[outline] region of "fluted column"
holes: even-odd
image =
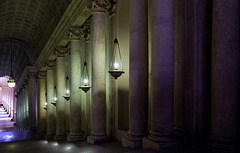
[[[83,134],[81,131],[81,106],[80,99],[81,99],[80,95],[80,91],[79,89],[81,76],[80,73],[81,69],[80,64],[80,39],[79,39],[82,32],[79,27],[71,27],[69,30],[70,41],[71,45],[70,54],[70,67],[71,65],[70,72],[70,98],[71,96],[70,103],[70,134],[67,139],[69,141],[77,141],[82,140],[84,139]]]
[[[44,138],[44,137],[46,134],[46,111],[43,107],[45,106],[46,98],[46,71],[39,71],[38,74],[38,102],[37,106],[38,114],[38,128],[37,130],[38,138]]]
[[[240,37],[239,33],[240,27],[239,17],[240,13],[239,2],[240,1],[236,0],[227,1],[213,0],[212,31],[212,104],[211,133],[211,138],[210,146],[216,149],[222,149],[227,150],[230,152],[235,152],[236,147],[239,142],[239,121],[240,83],[240,55],[239,57],[240,49],[239,43]]]
[[[66,76],[65,75],[65,58],[64,56],[68,53],[69,49],[62,46],[58,46],[55,50],[55,54],[57,57],[56,73],[57,77],[56,84],[57,92],[56,117],[56,134],[54,138],[56,140],[66,140],[67,137],[66,132],[66,101],[63,96],[65,93],[65,87],[66,89],[65,80]]]
[[[131,0],[130,3],[130,57],[129,94],[129,128],[128,135],[122,139],[122,145],[125,147],[137,148],[141,147],[143,137],[148,134],[148,25],[148,20],[147,16],[148,12],[148,0]]]
[[[89,7],[92,11],[92,37],[93,49],[92,56],[93,60],[92,67],[92,93],[91,114],[91,118],[90,120],[91,124],[90,131],[90,135],[87,139],[87,143],[93,144],[98,141],[104,141],[107,139],[106,130],[106,72],[105,65],[106,67],[105,54],[105,15],[105,11],[110,7],[111,3],[107,0],[94,0]]]
[[[28,108],[29,112],[29,128],[35,130],[36,130],[37,126],[36,119],[37,118],[36,105],[37,104],[36,101],[36,75],[37,71],[35,67],[31,66],[28,66],[29,71],[28,78],[28,98],[29,110]]]
[[[54,136],[56,132],[56,110],[55,106],[50,103],[53,102],[54,94],[54,68],[56,65],[57,64],[53,61],[47,61],[45,66],[47,67],[47,132],[45,136],[45,139],[49,140],[53,139]]]
[[[151,60],[151,97],[150,101],[151,105],[151,122],[150,135],[144,138],[143,144],[143,148],[149,148],[157,150],[161,148],[172,146],[177,144],[176,138],[174,137],[173,122],[173,113],[174,91],[174,14],[174,0],[152,0],[150,4],[151,10],[152,20],[151,18],[152,25],[151,30],[152,28],[151,49],[152,47]]]

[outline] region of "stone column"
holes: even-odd
[[[151,97],[150,101],[151,105],[151,122],[150,135],[144,138],[143,143],[143,148],[150,148],[155,150],[159,150],[161,148],[172,146],[177,144],[176,138],[174,137],[173,122],[173,113],[174,91],[174,14],[174,0],[152,0],[150,4],[152,17],[151,24],[152,33],[151,44],[152,49],[151,58]]]
[[[29,128],[33,130],[36,130],[37,126],[36,119],[37,119],[36,104],[37,104],[36,101],[36,75],[37,71],[35,67],[31,66],[28,66],[29,71],[28,78],[28,98],[29,110],[28,108],[29,112]]]
[[[92,76],[91,74],[92,68],[92,57],[91,59],[92,53],[90,47],[90,30],[89,28],[89,33],[85,36],[87,36],[85,39],[85,46],[86,52],[87,56],[86,54],[87,60],[86,58],[87,64],[87,69],[89,77],[89,83],[91,86],[92,82],[92,78],[91,80]],[[89,135],[90,135],[90,107],[91,101],[92,95],[91,97],[92,90],[89,90],[86,94],[86,114],[87,126],[87,130],[86,134]]]
[[[148,25],[148,0],[131,0],[130,3],[130,57],[129,94],[129,128],[128,135],[122,139],[122,145],[125,147],[137,148],[141,147],[143,137],[148,134]]]
[[[57,64],[53,61],[47,61],[45,66],[47,67],[47,132],[45,136],[45,139],[49,140],[53,139],[56,132],[56,110],[55,106],[50,103],[53,102],[54,94],[54,68],[56,65]]]
[[[81,131],[81,114],[80,91],[79,89],[81,76],[80,73],[81,69],[80,62],[80,35],[82,35],[82,32],[79,27],[71,27],[69,30],[70,41],[71,45],[70,54],[70,68],[71,66],[70,73],[70,98],[71,96],[70,103],[70,134],[67,139],[69,141],[77,141],[82,140],[84,139],[83,134]]]
[[[104,141],[107,139],[106,130],[106,72],[105,65],[106,67],[105,54],[105,15],[105,11],[110,7],[111,3],[107,0],[93,0],[90,6],[89,7],[92,11],[92,41],[93,45],[92,60],[93,61],[92,66],[92,94],[91,113],[90,126],[91,124],[90,131],[90,135],[87,139],[87,143],[93,144],[98,141]]]
[[[66,77],[65,74],[65,58],[64,56],[68,53],[69,49],[62,46],[58,46],[55,50],[55,54],[57,57],[56,73],[57,77],[56,85],[57,91],[56,117],[56,134],[54,138],[56,140],[66,140],[67,137],[66,132],[66,101],[63,96],[64,96],[66,87],[65,82]]]
[[[38,74],[38,106],[37,104],[38,112],[38,127],[37,132],[38,138],[44,138],[44,137],[46,134],[46,110],[43,108],[45,104],[46,100],[46,71],[39,71]]]
[[[117,92],[118,88],[117,83],[118,81],[113,77],[109,74],[107,74],[106,77],[106,82],[107,80],[106,87],[107,96],[106,99],[106,106],[107,112],[106,110],[107,122],[107,136],[113,139],[117,138],[117,132],[118,128],[117,124],[118,122],[118,118],[116,115],[117,111],[117,102],[118,96]],[[108,48],[106,49],[107,53],[106,58],[106,66],[107,70],[109,70],[111,59],[112,61],[113,53],[114,39],[117,38],[117,22],[116,24],[117,17],[116,13],[117,9],[117,4],[116,0],[114,0],[112,5],[112,9],[109,12],[109,35],[107,40]]]
[[[210,146],[216,149],[222,149],[227,150],[230,152],[235,152],[235,150],[239,141],[239,118],[240,86],[240,48],[239,43],[240,37],[239,33],[240,27],[239,17],[240,13],[239,2],[238,0],[224,1],[214,0],[213,2],[212,43],[212,104],[211,133],[211,138]]]
[[[28,83],[28,79],[26,79],[24,80],[23,89],[23,95],[24,111],[24,130],[27,130],[29,127],[29,107],[28,90],[29,86]]]

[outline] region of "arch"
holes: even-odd
[[[37,59],[37,55],[33,49],[28,45],[22,41],[17,39],[6,38],[1,40],[0,41],[0,46],[6,45],[7,44],[11,45],[12,42],[14,46],[15,45],[19,47],[24,48],[24,50],[27,54],[29,58],[30,65],[34,65]]]

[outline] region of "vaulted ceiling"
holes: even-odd
[[[22,72],[27,65],[33,65],[39,55],[46,44],[57,25],[72,0],[0,0],[0,51],[0,76],[10,75],[11,63],[11,58],[10,54],[12,51],[12,61],[13,73],[16,80],[18,80]]]

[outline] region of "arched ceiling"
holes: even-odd
[[[25,48],[17,43],[17,41],[13,40],[11,40],[1,45],[0,46],[0,76],[10,75],[12,68],[13,72],[14,78],[19,78],[26,65],[28,65],[30,62]],[[12,60],[11,58],[12,55]]]
[[[57,25],[61,18],[71,1],[72,0],[0,0],[0,46],[0,76],[9,75],[10,71],[9,67],[10,61],[10,47],[9,43],[2,43],[4,39],[14,40],[18,40],[18,44],[13,43],[13,65],[16,76],[16,79],[19,78],[26,65],[32,64],[31,59],[35,59],[39,56],[41,52]],[[31,54],[26,48],[30,49]]]

